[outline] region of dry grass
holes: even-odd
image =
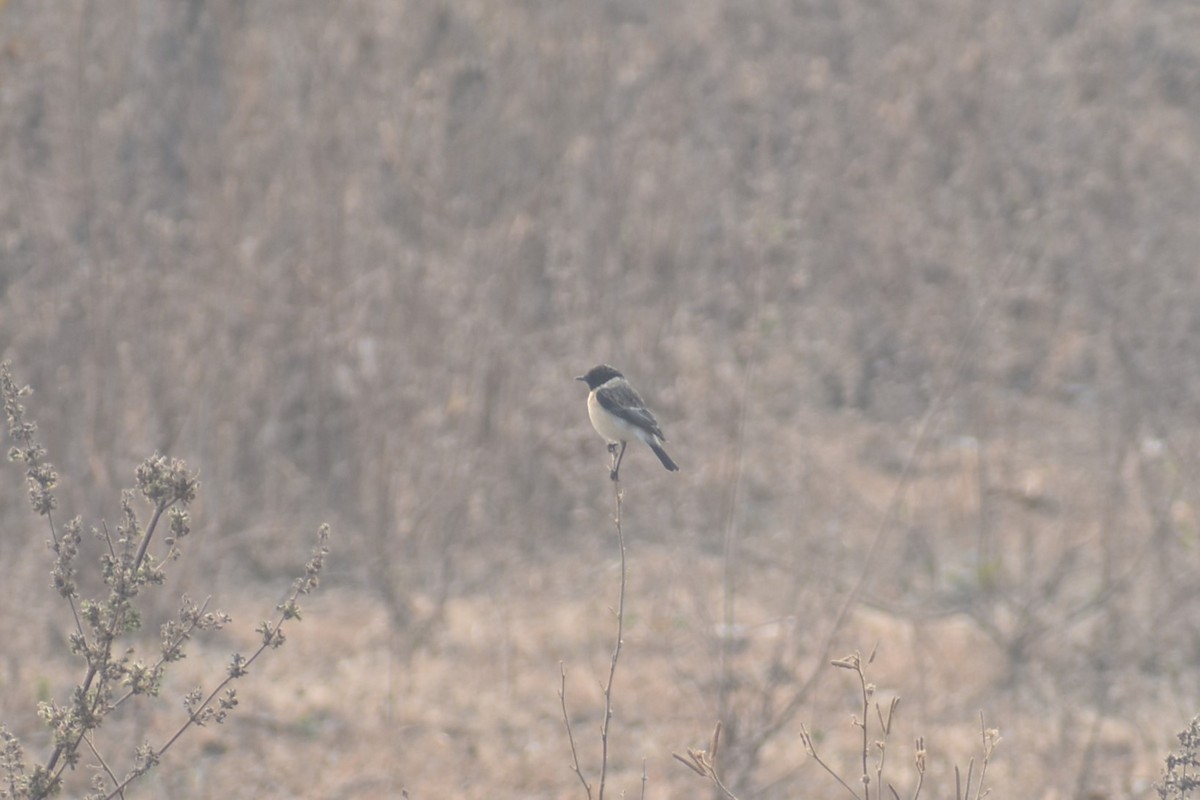
[[[571,767],[557,698],[559,661],[571,664],[569,692],[586,757],[595,760],[607,663],[604,645],[611,642],[610,594],[614,571],[599,563],[590,574],[564,555],[559,580],[536,596],[514,590],[451,600],[437,644],[407,660],[397,654],[387,615],[370,595],[347,586],[323,591],[290,638],[285,656],[252,672],[241,690],[242,708],[224,727],[189,742],[149,778],[142,790],[148,796],[218,797],[255,791],[265,798],[336,796],[359,791],[396,795],[404,787],[415,797],[565,797],[580,791]],[[1042,785],[1049,752],[1066,753],[1063,770],[1075,769],[1093,715],[1046,714],[1000,698],[990,678],[998,652],[967,624],[914,624],[872,613],[852,621],[843,639],[881,642],[876,681],[880,694],[904,696],[894,739],[902,744],[924,735],[929,752],[928,793],[947,795],[954,783],[953,768],[978,755],[978,723],[971,720],[981,707],[1003,729],[1005,741],[988,774],[995,791],[1053,798]],[[610,786],[629,795],[639,792],[642,758],[647,759],[648,797],[688,796],[696,791],[695,779],[670,758],[714,723],[715,709],[680,670],[681,663],[702,661],[707,633],[690,625],[691,605],[660,601],[644,611],[631,610],[616,708]],[[1099,772],[1117,790],[1146,788],[1160,773],[1164,753],[1158,720],[1170,713],[1171,697],[1163,704],[1103,725]],[[804,717],[822,743],[822,752],[839,770],[855,769],[854,695],[843,682],[825,681]],[[215,598],[236,619],[226,639],[198,646],[163,692],[176,697],[255,638],[250,622],[259,609],[247,592]],[[765,781],[819,787],[796,728],[763,754]],[[678,556],[670,549],[634,547],[630,605],[653,593]],[[69,664],[23,662],[25,666],[5,691],[6,708],[16,708],[40,680],[57,686],[70,677]],[[765,627],[749,638],[743,663],[769,659],[777,632]],[[182,713],[172,704],[138,725],[149,731],[167,729]],[[747,597],[746,617],[755,618],[757,604]],[[555,598],[553,613],[546,613],[547,598]]]
[[[562,797],[578,790],[561,724],[559,663],[571,664],[567,688],[585,762],[601,757],[594,736],[602,722],[613,629],[612,594],[620,578],[619,562],[602,533],[606,514],[598,509],[588,535],[537,555],[536,569],[510,571],[483,590],[462,592],[446,599],[412,597],[418,611],[441,601],[440,625],[426,646],[412,651],[371,589],[340,579],[313,606],[289,643],[287,656],[254,670],[243,693],[244,716],[183,746],[176,770],[170,761],[148,778],[144,792],[202,797],[253,791],[264,797],[326,796],[358,791],[456,797]],[[838,649],[876,641],[881,651],[872,679],[879,697],[904,697],[893,740],[904,743],[922,735],[927,745],[926,791],[939,796],[955,784],[955,770],[979,755],[978,711],[1004,730],[1005,744],[989,769],[989,784],[999,790],[1052,798],[1044,778],[1054,770],[1144,797],[1161,768],[1166,737],[1159,722],[1179,701],[1176,693],[1149,695],[1117,716],[1078,705],[1047,706],[1037,687],[1057,685],[1045,664],[1014,664],[1010,653],[965,610],[925,614],[884,608],[878,598],[895,581],[878,577],[873,590],[834,638]],[[697,787],[670,756],[716,722],[719,711],[710,687],[719,667],[722,553],[647,535],[637,520],[649,492],[668,489],[643,482],[628,489],[629,576],[621,681],[613,701],[615,726],[608,777],[613,791],[640,792],[644,758],[650,796],[686,796]],[[729,668],[737,683],[736,698],[757,703],[782,685],[772,668],[829,671],[813,660],[814,637],[828,619],[778,601],[792,595],[789,559],[739,583],[737,634]],[[848,775],[860,766],[862,731],[845,720],[863,716],[846,684],[821,677],[804,706],[803,720],[832,768]],[[233,652],[253,645],[254,586],[226,578],[215,600],[241,623],[198,647],[164,690],[165,697],[178,696]],[[799,725],[786,727],[763,748],[755,780],[763,797],[786,796],[816,780]],[[4,688],[6,708],[26,705],[35,686],[61,687],[71,674],[69,661],[17,659]],[[167,730],[180,712],[169,707],[108,730],[110,736]],[[953,488],[973,469],[974,460],[952,469],[937,467],[915,476],[912,495],[919,497],[941,479]],[[844,426],[831,450],[812,443],[812,453],[842,452],[851,436],[878,441],[872,425]],[[869,459],[855,472],[855,485],[887,484],[886,472]],[[1013,668],[1030,670],[1026,684],[1011,684]],[[17,731],[38,740],[28,715]],[[598,468],[590,478],[600,487],[610,483]],[[54,639],[31,645],[52,654]]]
[[[61,476],[62,513],[113,522],[124,477],[152,451],[184,459],[202,478],[191,556],[149,616],[166,618],[184,591],[232,613],[235,626],[187,659],[172,697],[250,640],[261,606],[298,568],[297,534],[328,518],[337,534],[326,585],[284,659],[253,671],[233,725],[192,744],[183,770],[164,763],[141,791],[149,796],[263,796],[562,797],[581,792],[561,723],[562,662],[581,764],[597,765],[619,564],[612,547],[606,463],[570,376],[603,359],[629,373],[663,422],[683,471],[669,476],[635,452],[623,467],[628,602],[614,697],[607,792],[645,795],[690,797],[709,788],[673,759],[722,723],[719,777],[736,796],[773,799],[824,792],[799,734],[802,720],[826,762],[843,776],[861,773],[860,697],[831,675],[828,659],[880,645],[872,674],[879,698],[902,697],[891,741],[926,740],[925,796],[951,796],[957,766],[979,755],[979,712],[1005,736],[987,772],[996,797],[1147,799],[1177,730],[1199,709],[1200,351],[1196,348],[1200,185],[1200,18],[1188,0],[964,4],[956,0],[805,2],[324,3],[319,0],[53,4],[7,0],[0,10],[0,357],[15,360]],[[18,478],[0,481],[0,709],[27,741],[46,743],[30,706],[69,687],[61,603],[45,588],[50,564]],[[115,740],[169,727],[178,706],[104,727]]]

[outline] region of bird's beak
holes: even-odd
[[[586,381],[586,376],[578,376],[574,379],[576,380],[581,381]]]

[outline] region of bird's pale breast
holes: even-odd
[[[589,417],[596,431],[609,442],[614,443],[633,440],[639,438],[633,426],[604,409],[597,400],[594,391],[588,397],[588,409]]]

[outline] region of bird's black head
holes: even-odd
[[[578,380],[585,381],[590,389],[595,389],[614,377],[623,377],[622,373],[607,364],[602,364],[594,367],[585,374],[576,378]]]

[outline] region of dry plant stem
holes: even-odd
[[[884,716],[880,705],[877,701],[875,705],[876,715],[879,723],[881,734],[880,739],[875,743],[878,750],[878,760],[876,764],[876,783],[880,797],[882,797],[884,784],[883,778],[886,758],[886,743],[890,733],[891,723],[899,702],[899,696],[892,698],[886,718]],[[893,796],[898,800],[898,794],[891,784],[887,785]]]
[[[989,793],[984,788],[985,777],[991,754],[999,737],[998,732],[989,730],[986,726],[982,710],[980,714],[981,736],[983,747],[983,755],[979,777],[979,781],[976,789],[975,800],[980,800]]]
[[[148,545],[164,512],[176,502],[173,501],[161,501],[155,504],[155,511],[143,535],[143,540],[136,556],[132,571],[136,574],[143,564]],[[78,746],[85,734],[81,733],[73,742],[60,742],[53,751],[46,765],[46,771],[53,774],[59,779],[67,764],[58,765],[59,760],[68,747],[73,750]],[[81,686],[81,693],[86,697],[99,671],[100,662],[92,660]],[[119,625],[124,624],[124,616],[114,615],[110,622],[104,638],[110,641],[114,639]],[[101,698],[97,695],[93,712],[98,709]],[[75,611],[75,601],[71,598],[71,608]]]
[[[566,706],[565,696],[566,688],[566,676],[564,664],[560,661],[561,684],[559,693],[563,718],[567,733],[572,757],[572,768],[578,777],[585,790],[588,799],[592,797],[591,787],[582,772],[579,761],[577,749]]]
[[[873,649],[865,661],[858,652],[831,662],[832,666],[854,672],[859,682],[861,702],[861,716],[852,717],[852,724],[862,731],[860,782],[862,786],[861,794],[820,758],[811,735],[805,726],[801,723],[801,740],[807,754],[857,800],[871,800],[870,750],[872,743],[869,727],[871,716],[871,705],[877,690],[867,679],[865,666],[873,663],[876,653]],[[898,790],[884,779],[888,739],[900,698],[894,696],[889,703],[886,715],[879,701],[874,702],[874,714],[879,726],[878,738],[873,742],[877,752],[877,759],[874,766],[875,798],[882,800],[888,791],[895,800],[900,800]],[[919,777],[911,799],[918,800],[924,779],[926,754],[923,737],[915,741],[915,767]],[[997,740],[999,734],[984,728],[985,749]],[[960,796],[956,800],[966,800]]]
[[[617,607],[615,613],[617,620],[617,633],[615,645],[611,656],[609,673],[604,689],[605,708],[601,728],[601,761],[597,800],[603,800],[606,784],[608,761],[610,727],[612,716],[612,692],[616,670],[623,644],[623,629],[624,607],[627,574],[626,557],[622,525],[622,494],[617,471],[620,457],[615,446],[610,446],[609,451],[612,457],[610,476],[613,480],[615,507],[614,521],[620,554],[620,581]],[[565,700],[566,686],[565,669],[560,661],[560,700],[563,719],[566,729],[572,757],[572,767],[590,800],[592,796],[592,788],[582,770]],[[645,776],[643,772],[642,792],[645,792]]]
[[[969,762],[964,786],[959,769],[955,767],[956,789],[955,800],[981,800],[991,792],[984,788],[987,769],[991,755],[1000,737],[998,731],[994,729],[988,729],[982,712],[980,712],[981,739],[983,751],[978,779],[973,796],[971,788],[974,768],[974,757]]]
[[[67,598],[67,599],[73,614],[77,632],[83,641],[86,641],[86,636],[78,610],[74,595]],[[62,546],[53,520],[53,511],[49,509],[46,513],[47,520],[50,530],[53,543],[57,547]]]
[[[716,772],[715,767],[706,775],[710,781],[721,791],[723,796],[729,800],[740,800],[735,794],[723,784]]]
[[[917,737],[914,746],[916,755],[915,760],[918,776],[917,783],[912,796],[912,800],[918,800],[923,786],[923,782],[926,769],[925,761],[926,757],[925,745],[923,737]]]
[[[179,635],[169,643],[170,648],[175,648],[191,638],[197,627],[197,620],[206,613],[208,606],[211,601],[211,596],[208,596],[198,609],[197,614],[189,625],[181,629]],[[114,710],[118,708],[137,693],[131,690],[113,702],[111,706]],[[151,667],[152,671],[165,664],[166,658],[161,656]]]
[[[869,686],[863,668],[861,655],[856,652],[852,658],[836,663],[840,665],[852,667],[860,683],[860,693],[862,704],[862,715],[856,724],[861,728],[862,734],[861,763],[862,772],[861,779],[863,786],[863,800],[870,800],[871,794],[871,781],[869,767],[870,745],[868,723],[870,712],[870,703],[874,688]],[[882,777],[883,753],[881,752],[877,773],[877,782],[882,793]],[[877,704],[876,709],[883,729],[882,713]],[[874,661],[874,650],[868,658],[868,662]]]
[[[731,790],[726,787],[719,777],[716,770],[715,758],[710,765],[708,771],[708,777],[712,782],[722,793],[727,800],[740,800]]]
[[[859,681],[862,707],[862,716],[853,722],[862,730],[861,763],[861,780],[863,787],[863,800],[871,800],[871,780],[869,768],[870,742],[868,723],[870,716],[870,702],[875,688],[868,683],[863,666],[861,654],[856,652],[852,656],[832,662],[834,666],[854,671]],[[885,721],[880,707],[876,703],[876,712],[880,722],[881,734],[881,741],[876,743],[880,750],[880,756],[876,771],[876,780],[881,798],[883,783],[882,779],[884,755],[883,742],[890,728],[891,713],[895,711],[895,699],[890,707],[888,720]],[[868,657],[868,663],[874,662],[875,650]]]
[[[855,663],[856,673],[860,681],[860,687],[862,702],[862,716],[858,724],[862,732],[862,748],[861,752],[862,774],[861,778],[864,789],[864,800],[870,800],[871,794],[870,790],[871,784],[868,764],[869,760],[869,735],[867,722],[869,718],[870,698],[865,677],[862,671],[861,662],[856,653]]]
[[[739,800],[739,798],[735,795],[725,786],[714,772],[712,776],[712,780],[719,789],[728,800]]]
[[[222,721],[237,704],[236,692],[225,687],[244,674],[265,650],[284,644],[283,624],[302,615],[297,600],[317,587],[330,531],[323,525],[303,575],[294,581],[291,592],[278,606],[278,618],[260,623],[261,644],[249,659],[235,653],[219,686],[202,699],[199,687],[185,697],[187,720],[157,749],[148,742],[137,747],[132,768],[121,777],[101,751],[96,734],[105,718],[134,695],[158,696],[164,665],[183,658],[183,645],[196,630],[219,629],[229,618],[205,611],[208,601],[198,608],[185,596],[177,618],[162,625],[160,657],[151,667],[134,658],[134,647],[115,653],[120,637],[141,627],[141,617],[134,600],[143,588],[164,582],[164,565],[180,557],[177,541],[190,532],[186,507],[196,497],[197,477],[182,462],[155,454],[136,469],[137,488],[122,492],[122,520],[114,535],[104,523],[93,532],[108,551],[99,561],[108,596],[102,600],[80,600],[76,581],[81,525],[78,516],[59,530],[52,514],[58,475],[44,459],[45,450],[35,438],[36,424],[26,420],[18,398],[29,391],[15,386],[7,363],[0,363],[0,387],[10,434],[16,444],[9,457],[27,464],[26,476],[34,512],[47,518],[54,555],[53,588],[70,604],[76,627],[70,638],[71,652],[85,658],[86,673],[73,692],[70,706],[40,702],[39,713],[54,732],[54,746],[45,766],[38,766],[27,779],[17,740],[0,725],[0,737],[7,743],[2,764],[9,777],[8,791],[0,790],[4,796],[48,797],[62,790],[62,772],[77,767],[81,746],[92,753],[97,771],[88,798],[125,798],[124,789],[152,769],[188,728]],[[159,524],[169,511],[169,530],[157,539],[168,547],[161,562],[149,552]],[[133,505],[139,494],[153,509],[148,523],[143,526]],[[121,688],[128,691],[117,700],[111,698]]]
[[[801,724],[800,729],[801,740],[809,756],[844,788],[851,796],[857,800],[859,796],[855,790],[846,783],[839,774],[820,757],[815,748],[815,743],[805,725]]]
[[[109,766],[95,745],[90,735],[85,735],[82,740],[88,747],[92,754],[97,760],[100,766],[108,776],[111,782],[115,785],[120,783],[120,779]],[[123,791],[119,796],[123,798]]]
[[[716,786],[728,800],[740,800],[721,781],[717,772],[717,762],[722,726],[718,720],[711,738],[708,750],[700,750],[688,747],[686,758],[677,753],[672,754],[675,759],[700,776],[706,778]]]
[[[204,725],[201,716],[205,710],[210,708],[220,693],[233,681],[244,676],[255,661],[267,650],[280,646],[283,641],[281,632],[284,622],[296,616],[294,610],[301,595],[307,593],[298,580],[286,600],[279,605],[279,613],[273,622],[265,623],[261,626],[262,642],[249,658],[242,660],[238,656],[230,666],[226,676],[203,700],[165,743],[153,751],[154,761],[158,761],[188,729],[195,725]],[[123,796],[123,790],[142,775],[135,770],[115,787],[104,799],[109,800]],[[319,545],[324,553],[324,535]]]
[[[622,526],[622,493],[616,471],[618,467],[618,457],[614,455],[613,477],[615,508],[614,522],[620,554],[620,580],[617,611],[617,636],[610,662],[610,668],[607,682],[604,689],[605,711],[601,729],[601,744],[602,750],[598,791],[598,800],[603,800],[605,791],[608,762],[609,735],[612,716],[612,691],[615,674],[623,643],[623,618],[626,584],[626,556]]]

